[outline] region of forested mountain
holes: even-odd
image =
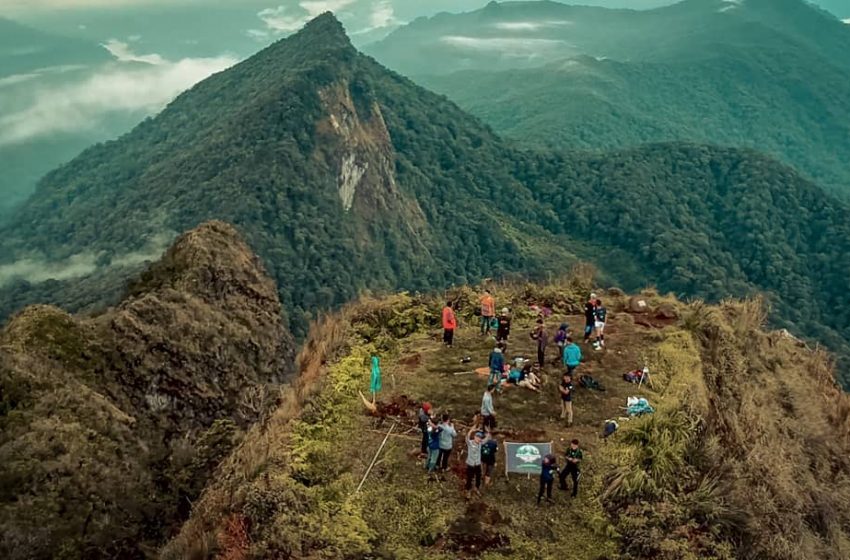
[[[0,553],[4,559],[62,558],[141,558],[185,517],[217,465],[239,440],[239,433],[261,418],[273,404],[280,385],[290,379],[295,344],[283,325],[275,285],[232,226],[215,222],[204,224],[180,237],[161,260],[136,279],[120,305],[94,317],[75,317],[55,307],[40,305],[27,308],[0,329]]]
[[[336,19],[324,14],[291,38],[278,42],[252,58],[199,84],[122,139],[94,147],[48,176],[2,237],[3,265],[19,259],[61,261],[92,254],[106,271],[147,246],[151,237],[188,229],[209,218],[233,221],[255,247],[277,281],[294,330],[300,334],[314,312],[340,304],[364,289],[431,289],[514,272],[530,274],[565,270],[578,258],[593,260],[626,288],[650,283],[688,295],[715,298],[767,290],[781,319],[800,332],[822,337],[838,349],[850,336],[850,299],[844,287],[850,271],[850,210],[789,169],[754,152],[678,144],[656,145],[599,156],[522,151],[512,148],[451,103],[386,70],[353,49]],[[5,288],[5,312],[39,297],[24,282]]]
[[[465,14],[446,14],[416,21],[366,49],[381,62],[437,92],[443,93],[508,137],[533,145],[597,150],[635,146],[641,143],[683,140],[758,148],[794,166],[819,184],[843,196],[850,196],[850,167],[842,156],[850,147],[850,28],[829,14],[801,0],[724,2],[720,0],[690,0],[650,11],[610,10],[542,2],[491,3],[485,9]]]

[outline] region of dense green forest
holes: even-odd
[[[497,72],[475,71],[459,72],[446,76],[418,76],[414,80],[434,91],[442,93],[507,137],[535,147],[598,150],[632,147],[647,143],[683,140],[731,146],[751,147],[784,160],[836,194],[847,191],[850,184],[850,166],[842,155],[850,151],[850,71],[796,49],[781,55],[767,51],[719,52],[706,60],[684,63],[627,63],[583,57],[561,61],[539,69],[520,69]]]
[[[160,114],[117,141],[96,146],[46,177],[2,237],[3,265],[22,258],[64,259],[82,252],[96,253],[105,270],[161,232],[186,230],[210,218],[233,222],[263,259],[276,281],[292,328],[299,336],[317,311],[341,304],[363,290],[431,289],[514,273],[535,275],[564,271],[580,258],[598,261],[610,279],[627,287],[650,284],[688,296],[713,299],[765,290],[771,298],[778,320],[841,351],[850,325],[850,302],[844,288],[850,274],[848,209],[785,166],[753,152],[678,144],[657,145],[599,156],[517,150],[444,98],[428,92],[354,51],[337,20],[328,14],[313,21],[304,30],[186,92]],[[38,292],[19,282],[4,290],[4,314],[37,298]],[[91,305],[77,289],[73,296],[79,304]]]
[[[842,154],[850,152],[850,69],[845,52],[850,52],[850,29],[829,14],[799,0],[751,0],[740,5],[713,0],[692,0],[645,12],[562,5],[555,2],[498,3],[468,14],[446,14],[416,21],[366,49],[381,63],[448,97],[505,136],[533,147],[599,150],[630,147],[652,142],[685,141],[754,148],[774,156],[840,196],[850,196],[850,166]]]

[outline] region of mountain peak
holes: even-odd
[[[296,35],[302,36],[306,35],[313,36],[318,36],[328,42],[327,46],[332,47],[347,46],[351,46],[350,40],[342,24],[332,12],[328,11],[323,13],[306,23],[305,25]]]

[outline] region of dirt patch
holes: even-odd
[[[642,313],[638,314],[632,314],[634,320],[634,324],[645,327],[646,328],[659,329],[676,324],[678,320],[675,318],[668,318],[647,313]]]
[[[519,442],[528,442],[539,441],[547,438],[546,431],[539,429],[505,429],[503,430],[496,430],[493,435],[500,436],[505,440]]]
[[[379,416],[384,418],[387,417],[409,417],[416,414],[418,410],[419,404],[405,395],[397,395],[389,402],[378,401],[376,404]]]
[[[498,511],[483,502],[477,501],[469,504],[463,517],[455,521],[444,536],[440,543],[444,549],[454,551],[462,558],[476,557],[490,550],[503,549],[510,545],[509,538],[495,530],[492,526],[504,524],[506,521]]]
[[[421,365],[422,361],[422,357],[421,353],[416,353],[410,354],[399,359],[398,363],[403,366],[413,369],[417,368]]]

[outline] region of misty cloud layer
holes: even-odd
[[[0,115],[0,146],[14,144],[61,132],[73,132],[96,128],[109,113],[118,111],[150,114],[160,110],[179,93],[212,74],[233,65],[237,60],[230,56],[207,58],[188,58],[173,62],[154,54],[136,55],[125,42],[110,40],[104,45],[115,56],[118,63],[99,68],[81,78],[60,83],[34,84],[26,93],[28,100],[12,112]],[[19,83],[35,79],[32,74],[7,77],[6,82]]]

